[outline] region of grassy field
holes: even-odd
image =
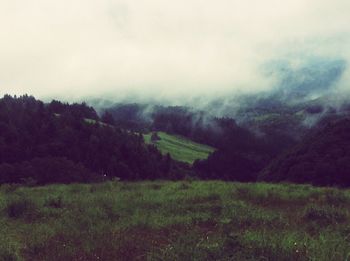
[[[163,154],[169,153],[173,159],[191,164],[197,159],[206,159],[215,149],[211,147],[203,144],[196,143],[190,140],[183,137],[168,134],[164,132],[158,132],[158,136],[162,139],[154,143]],[[144,135],[145,142],[151,144],[151,133]]]
[[[0,260],[129,260],[279,260],[349,260],[350,252],[350,222],[349,215],[350,191],[297,185],[244,184],[213,181],[155,182],[123,183],[115,181],[98,184],[89,184],[55,185],[31,188],[6,185],[0,186]]]

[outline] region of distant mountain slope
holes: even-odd
[[[312,97],[323,95],[330,91],[336,82],[340,79],[344,72],[347,65],[345,59],[324,57],[305,57],[297,61],[289,60],[282,60],[272,61],[265,66],[270,73],[278,78],[275,90],[273,90],[271,94],[283,101],[294,102],[299,102],[304,100],[308,100]]]
[[[263,171],[259,178],[260,180],[277,182],[286,181],[301,183],[311,183],[317,185],[329,185],[350,186],[350,118],[329,122],[322,128],[309,135],[299,144],[287,152],[280,156],[269,166]]]
[[[145,134],[144,137],[146,143],[156,145],[159,150],[164,154],[169,153],[172,158],[178,161],[185,162],[191,164],[196,160],[201,159],[206,159],[215,149],[212,147],[194,142],[186,138],[176,135],[171,135],[164,132],[157,132],[158,137],[159,135],[159,140],[152,142],[152,133]]]

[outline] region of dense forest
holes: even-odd
[[[245,135],[251,139],[258,138],[269,144],[270,150],[274,150],[278,152],[296,143],[295,135],[290,130],[301,132],[300,122],[288,117],[283,113],[283,120],[263,122],[258,124],[249,121],[238,124],[234,117],[220,117],[211,115],[210,113],[183,106],[168,106],[137,104],[118,104],[109,108],[102,110],[112,116],[116,124],[126,129],[130,129],[143,132],[154,131],[161,131],[186,137],[194,141],[212,146],[218,148],[226,147],[228,137],[239,140],[241,139],[240,134]],[[254,126],[254,128],[250,128],[246,125]],[[255,135],[258,131],[261,135]],[[251,113],[246,110],[245,114]],[[260,112],[264,111],[259,108]]]
[[[350,120],[346,119],[347,115],[330,114],[306,132],[301,140],[295,139],[285,131],[293,121],[274,121],[260,124],[265,132],[257,133],[231,118],[223,117],[214,117],[204,112],[192,110],[186,107],[170,107],[156,106],[146,110],[146,105],[130,104],[106,110],[99,114],[91,107],[84,103],[69,104],[54,100],[48,103],[37,100],[31,96],[14,97],[7,95],[0,99],[0,183],[26,183],[37,184],[99,181],[116,177],[123,180],[166,179],[178,179],[188,176],[203,179],[218,179],[234,181],[251,182],[259,180],[277,182],[284,181],[325,185],[350,186],[350,180],[348,176],[350,143]],[[194,141],[213,146],[216,150],[206,159],[198,160],[192,165],[174,161],[169,154],[163,156],[155,145],[146,145],[142,134],[151,131],[161,131],[186,137]],[[309,106],[304,110],[309,114],[318,114],[323,109],[317,106]]]
[[[259,178],[260,180],[277,182],[286,181],[300,183],[311,183],[315,185],[334,186],[350,186],[350,118],[339,119],[323,124],[324,126],[311,132],[303,141],[285,153],[281,155],[269,166],[262,172]]]
[[[101,122],[95,110],[84,103],[67,105],[56,100],[46,104],[30,96],[13,97],[6,95],[0,101],[0,183],[9,182],[20,182],[29,181],[41,184],[56,182],[79,182],[105,179],[113,177],[129,180],[167,178],[173,178],[178,177],[177,164],[173,163],[169,156],[163,156],[153,145],[145,145],[142,136],[106,123]],[[107,113],[103,118],[109,118]]]
[[[277,143],[282,140],[271,136],[270,140],[262,139],[248,135],[244,136],[231,132],[232,136],[226,140],[226,147],[222,147],[211,155],[207,160],[197,161],[194,166],[201,178],[247,181],[287,182],[300,183],[306,183],[321,186],[350,186],[350,118],[346,115],[334,115],[332,116],[324,117],[305,134],[300,142],[292,143],[280,150],[273,145],[274,139]],[[234,143],[235,139],[241,141],[241,143]]]
[[[348,132],[336,130],[338,125],[347,128],[346,120],[342,121],[348,114],[348,103],[344,102],[337,104],[320,99],[289,105],[276,101],[271,98],[251,101],[250,106],[243,107],[237,115],[239,124],[232,118],[224,117],[215,117],[206,112],[195,110],[187,107],[173,106],[168,107],[139,104],[120,104],[107,110],[120,124],[131,126],[142,131],[163,131],[184,136],[198,142],[210,145],[218,149],[207,158],[209,159],[195,161],[193,167],[198,177],[204,179],[218,179],[240,181],[251,181],[264,180],[277,182],[284,181],[322,185],[339,185],[346,186],[350,185],[347,180],[346,173],[347,152],[350,151],[347,147],[347,137],[341,135]],[[323,149],[318,149],[319,145]]]
[[[275,135],[276,136],[268,135],[258,136],[247,129],[239,126],[232,120],[231,120],[230,124],[226,125],[219,137],[218,149],[205,160],[200,160],[195,162],[194,167],[200,177],[206,179],[218,179],[242,181],[256,181],[258,173],[282,151],[286,149],[293,144],[288,137]]]
[[[264,131],[262,135],[257,135],[250,129],[245,126],[238,125],[234,119],[227,117],[215,117],[205,112],[192,109],[187,107],[175,106],[158,106],[138,104],[119,104],[104,111],[113,116],[114,120],[126,128],[132,128],[141,131],[161,131],[186,137],[194,141],[212,146],[218,149],[206,160],[202,160],[195,162],[194,167],[198,177],[206,179],[217,179],[247,181],[255,181],[259,172],[277,155],[282,151],[294,145],[296,141],[285,129],[290,129],[292,122],[289,120],[277,123],[263,125],[261,129]]]

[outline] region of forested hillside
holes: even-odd
[[[299,124],[289,120],[282,121],[265,118],[260,125],[266,132],[260,133],[248,128],[243,124],[238,124],[234,119],[213,117],[204,112],[193,111],[185,107],[156,107],[151,114],[145,114],[145,108],[140,109],[143,105],[129,105],[117,110],[106,110],[100,117],[95,109],[84,104],[69,104],[54,100],[49,103],[44,103],[30,96],[13,97],[6,94],[0,101],[0,183],[19,183],[42,184],[98,181],[115,177],[125,180],[164,179],[176,179],[188,176],[204,179],[217,179],[250,182],[260,180],[277,182],[284,181],[322,185],[334,185],[349,186],[348,163],[350,123],[346,116],[346,110],[342,108],[342,113],[329,112],[307,131],[302,130],[304,138],[299,142],[283,131],[291,124]],[[211,145],[216,149],[199,156],[192,155],[194,151],[186,151],[186,144],[179,142],[176,148],[172,147],[165,152],[164,146],[172,145],[164,140],[158,144],[164,155],[153,144],[145,145],[144,138],[145,130],[184,136],[190,140]],[[319,114],[322,109],[315,105],[304,106],[303,114],[308,115]],[[172,152],[176,160],[193,163],[193,167],[173,160],[166,152]],[[137,124],[133,127],[130,122]]]
[[[349,116],[349,104],[346,99],[339,99],[332,95],[290,103],[281,101],[277,96],[256,96],[243,98],[244,104],[234,115],[238,118],[226,117],[215,117],[207,112],[195,110],[187,107],[175,106],[171,107],[137,104],[119,105],[108,111],[123,124],[133,119],[134,124],[141,123],[144,130],[163,131],[173,134],[181,135],[198,142],[214,146],[217,150],[206,159],[195,161],[194,168],[199,178],[247,181],[256,181],[259,176],[264,176],[270,169],[268,181],[281,181],[304,182],[322,185],[349,185],[344,179],[344,167],[340,167],[339,164],[345,164],[344,153],[350,150],[344,147],[347,143],[346,138],[337,132],[329,132],[326,136],[314,134],[321,131],[326,126]],[[328,140],[335,140],[337,141],[312,154],[307,153],[306,159],[303,151],[295,152],[295,148],[305,147],[311,140],[315,143],[322,143]],[[339,149],[344,152],[339,160],[336,156],[327,157]],[[282,168],[279,164],[288,165]],[[218,108],[213,105],[213,111]],[[258,174],[264,170],[264,175]],[[277,163],[280,167],[274,167]],[[336,182],[334,176],[338,176]]]
[[[99,118],[94,109],[84,104],[66,104],[56,101],[46,104],[30,96],[12,97],[7,95],[0,100],[0,183],[29,181],[41,184],[56,182],[82,182],[114,177],[130,180],[144,179],[167,178],[179,175],[174,173],[175,166],[170,158],[163,157],[161,153],[153,146],[144,144],[142,135],[132,133],[113,126],[99,123]]]
[[[348,118],[326,123],[320,130],[316,130],[305,138],[302,142],[287,152],[278,157],[272,164],[263,171],[260,177],[261,180],[277,182],[283,181],[287,181],[299,183],[311,183],[315,185],[340,186],[350,186],[350,119]]]

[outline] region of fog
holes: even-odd
[[[250,93],[272,90],[280,85],[282,76],[279,69],[270,66],[273,61],[285,61],[294,70],[306,65],[313,66],[310,60],[341,60],[344,66],[336,81],[330,81],[331,87],[339,93],[349,90],[350,73],[347,66],[350,56],[350,0],[248,0],[244,1],[230,0],[207,1],[195,0],[166,1],[162,0],[31,0],[0,0],[0,94],[31,94],[43,99],[59,98],[71,101],[88,98],[102,98],[112,100],[166,100],[173,103],[182,103],[199,97],[198,102],[202,102],[208,98]]]

